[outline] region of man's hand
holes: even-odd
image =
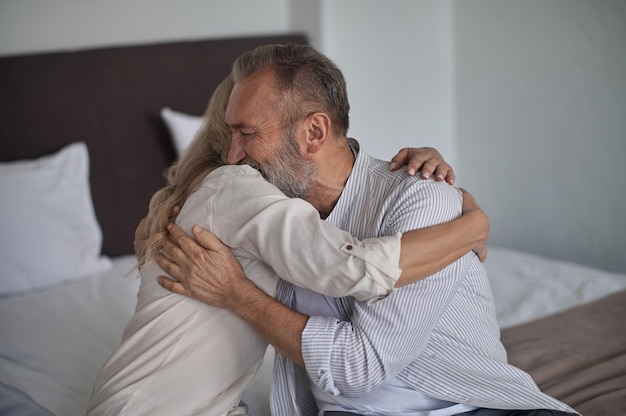
[[[484,225],[482,228],[482,233],[479,244],[472,249],[478,256],[481,262],[485,261],[488,253],[487,244],[489,229],[489,223],[487,215],[482,210],[477,203],[472,195],[464,189],[460,187],[463,197],[463,202],[462,209],[463,215],[469,214],[470,212],[475,216],[478,212],[484,219]]]
[[[168,228],[171,238],[165,244],[161,253],[157,255],[156,260],[160,267],[177,281],[173,281],[164,276],[159,276],[158,281],[163,287],[175,293],[187,296],[212,306],[228,309],[249,323],[280,352],[299,365],[304,366],[300,342],[300,337],[308,317],[288,308],[256,287],[246,276],[240,264],[228,247],[221,243],[213,234],[197,225],[193,227],[193,233],[197,241],[187,235],[177,225],[171,224]]]
[[[229,248],[223,244],[210,232],[198,226],[194,226],[193,231],[197,241],[189,236],[173,223],[167,227],[171,237],[164,242],[161,252],[157,254],[156,261],[162,269],[168,273],[176,282],[164,276],[159,276],[158,281],[163,287],[173,292],[190,297],[202,302],[216,307],[225,308],[229,307],[228,301],[233,298],[233,293],[242,284],[253,284],[247,279],[239,262],[231,252]]]
[[[451,166],[447,163],[436,149],[428,147],[422,147],[420,148],[402,148],[391,160],[391,170],[395,171],[406,165],[408,175],[414,175],[419,171],[422,178],[427,179],[434,175],[435,180],[440,181],[445,180],[448,184],[453,185],[455,180],[455,175]]]

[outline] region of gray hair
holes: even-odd
[[[321,111],[326,113],[330,116],[335,134],[346,137],[349,125],[349,104],[345,79],[338,67],[329,59],[310,46],[290,44],[282,45],[271,44],[258,47],[242,55],[235,61],[232,72],[235,82],[257,75],[269,69],[274,70],[282,112],[281,116],[286,127],[293,124],[312,112]]]

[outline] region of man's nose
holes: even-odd
[[[229,164],[237,164],[243,160],[246,156],[246,154],[241,143],[241,139],[237,134],[233,134],[231,141],[231,145],[229,150],[227,159]]]

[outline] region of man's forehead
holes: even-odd
[[[254,76],[237,82],[233,87],[226,108],[226,122],[232,126],[246,123],[256,116],[266,112],[272,108],[273,94],[271,82],[268,82],[267,78],[262,76]]]
[[[228,101],[225,113],[225,121],[232,126],[242,124],[246,116],[247,111],[246,110],[252,103],[250,98],[243,95],[250,95],[245,93],[245,91],[241,91],[241,88],[237,88],[237,84],[235,84]]]

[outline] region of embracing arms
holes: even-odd
[[[300,335],[309,317],[290,310],[263,293],[247,279],[239,263],[228,249],[207,231],[194,228],[194,234],[202,246],[173,225],[171,231],[172,240],[163,247],[165,254],[157,257],[160,266],[176,280],[160,279],[161,284],[168,289],[194,298],[214,306],[225,307],[248,321],[279,350],[297,363],[303,364],[300,343]],[[473,249],[484,259],[488,227],[488,220],[470,195],[466,194],[464,200],[465,214],[460,219],[411,233],[404,233],[402,240],[402,253],[400,265],[405,271],[396,286],[411,283],[433,273]],[[436,168],[431,174],[438,176]],[[454,180],[445,175],[447,181]]]

